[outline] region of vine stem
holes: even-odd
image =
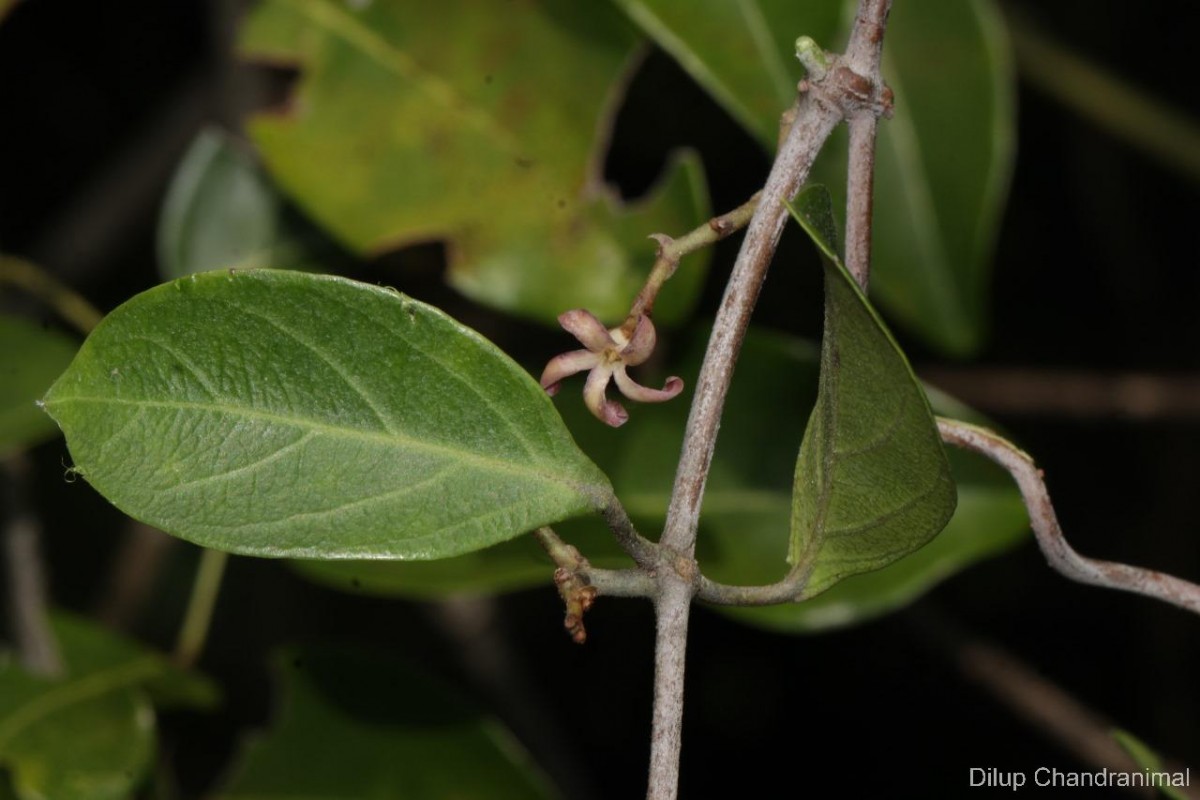
[[[849,121],[848,182],[844,262],[847,269],[865,295],[868,290],[871,250],[875,145],[878,121],[874,113],[868,111],[857,115]]]
[[[64,670],[62,656],[49,620],[47,581],[40,551],[41,525],[28,500],[30,464],[24,455],[9,455],[2,463],[6,496],[3,505],[7,506],[9,515],[5,525],[3,538],[9,588],[8,601],[16,647],[22,666],[31,673],[45,677],[58,677]]]
[[[201,654],[207,637],[224,572],[228,559],[228,553],[207,548],[202,550],[189,601],[173,655],[175,663],[182,667],[189,667],[195,664]]]
[[[694,554],[700,507],[725,400],[745,332],[788,215],[784,202],[795,194],[806,178],[817,154],[856,97],[861,101],[865,85],[870,95],[883,84],[879,71],[880,49],[891,0],[861,0],[847,48],[847,60],[805,87],[796,108],[796,117],[779,150],[752,217],[720,305],[697,382],[660,547],[661,566],[657,571],[655,676],[648,800],[674,800],[677,796],[682,727],[686,641],[690,608],[700,582]]]
[[[26,260],[9,256],[0,256],[0,284],[6,283],[19,287],[45,303],[80,332],[86,336],[99,323],[103,316],[99,311],[80,295],[36,265]]]
[[[680,237],[671,237],[664,234],[654,234],[650,237],[659,242],[659,248],[657,258],[645,283],[632,304],[626,323],[631,333],[641,314],[650,314],[658,294],[665,282],[673,276],[682,258],[691,253],[713,244],[743,228],[749,223],[758,205],[761,192],[757,192],[743,204],[728,212],[712,218],[706,223]]]
[[[965,423],[938,417],[937,422],[942,439],[947,443],[982,454],[1008,471],[1017,484],[1029,513],[1030,522],[1039,546],[1052,568],[1070,579],[1081,583],[1134,593],[1157,599],[1200,615],[1200,586],[1157,571],[1080,556],[1065,540],[1041,472],[1031,457],[994,432]]]

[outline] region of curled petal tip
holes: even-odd
[[[601,408],[600,412],[597,416],[604,422],[612,427],[619,427],[626,423],[628,419],[628,413],[621,404],[611,401],[606,401]]]
[[[683,380],[676,376],[669,377],[661,390],[651,388],[640,385],[627,375],[623,369],[616,369],[613,376],[621,393],[633,400],[641,402],[663,402],[671,399],[680,394],[684,386]]]
[[[585,309],[573,309],[559,315],[558,320],[562,328],[570,333],[590,350],[598,351],[613,344],[612,338],[603,324],[593,315]]]

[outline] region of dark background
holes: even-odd
[[[1074,585],[1051,571],[1031,544],[949,579],[912,610],[837,633],[794,638],[764,634],[697,610],[691,639],[682,796],[752,796],[814,779],[821,795],[908,797],[959,796],[966,792],[968,766],[1077,769],[1085,766],[965,676],[953,658],[957,635],[987,637],[1170,756],[1200,766],[1200,626],[1195,618],[1145,599]],[[262,102],[277,82],[234,70],[222,55],[231,25],[232,3],[147,0],[108,3],[26,0],[0,28],[0,250],[35,258],[106,311],[156,281],[153,238],[157,212],[171,169],[204,121],[231,121],[248,93]],[[374,642],[444,673],[497,708],[574,797],[636,797],[645,789],[654,621],[647,603],[605,600],[589,616],[590,642],[576,648],[559,629],[561,606],[552,588],[502,598],[494,606],[421,604],[356,597],[308,585],[276,562],[233,559],[202,666],[227,686],[227,704],[217,715],[171,714],[164,721],[166,747],[189,798],[212,785],[244,732],[267,721],[271,702],[265,654],[279,643],[328,639]],[[971,365],[948,363],[915,342],[904,341],[918,368],[954,377],[969,399],[987,410],[988,394],[970,383],[981,368],[1014,366],[1109,375],[1130,369],[1186,377],[1200,368],[1195,182],[1139,152],[1021,82],[1017,168],[995,261],[992,337]],[[1200,411],[1132,420],[1109,414],[1075,417],[1035,408],[991,412],[1044,467],[1063,527],[1084,554],[1155,567],[1200,581],[1197,469]],[[652,53],[632,87],[606,171],[628,196],[646,189],[672,147],[692,145],[703,153],[716,210],[735,206],[760,184],[769,163],[757,147],[664,56]],[[1024,13],[1048,33],[1185,113],[1196,113],[1195,34],[1200,17],[1192,0],[1164,0],[1139,5],[1024,1],[1003,4]],[[54,599],[66,608],[90,614],[111,604],[111,573],[129,524],[83,483],[64,483],[65,447],[57,440],[33,452]],[[439,248],[430,245],[368,263],[340,259],[350,276],[389,284],[475,320],[489,317],[441,286]],[[151,604],[122,620],[131,632],[169,649],[188,590],[196,549],[178,543],[164,559]],[[819,322],[819,270],[793,270],[768,280],[760,317],[768,325],[814,336]],[[737,244],[719,245],[705,303],[715,305]],[[492,622],[463,649],[455,641],[454,615]],[[808,258],[805,243],[791,235],[781,257]]]

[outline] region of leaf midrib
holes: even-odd
[[[303,417],[291,417],[264,411],[220,404],[157,400],[132,400],[112,398],[75,396],[47,399],[46,406],[48,410],[65,407],[71,404],[127,406],[137,408],[156,408],[217,414],[264,421],[327,435],[428,452],[478,465],[489,471],[526,474],[547,482],[562,485],[590,498],[607,491],[607,487],[564,479],[551,472],[531,468],[520,462],[484,456],[471,451],[420,440],[402,434],[381,432],[338,426]]]

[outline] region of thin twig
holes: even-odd
[[[725,399],[744,335],[788,214],[784,202],[794,196],[805,179],[820,148],[841,119],[840,109],[813,92],[804,97],[796,120],[775,161],[735,263],[713,329],[697,382],[661,544],[684,554],[693,550],[701,502]]]
[[[870,266],[876,135],[879,115],[891,116],[891,91],[884,86],[880,74],[883,38],[891,3],[862,3],[855,23],[865,34],[850,41],[842,63],[863,80],[859,106],[846,114],[849,136],[845,246],[845,265],[865,294],[868,288]]]
[[[1185,114],[1153,99],[1147,92],[1126,82],[1046,36],[1019,14],[1010,13],[1007,20],[1021,77],[1091,121],[1159,160],[1167,168],[1184,171],[1194,179],[1200,179],[1200,126]]]
[[[575,547],[564,541],[549,527],[541,527],[532,533],[552,560],[561,571],[580,578],[584,585],[594,588],[599,595],[622,597],[652,597],[658,592],[653,570],[649,571],[640,568],[615,570],[594,567]]]
[[[760,606],[780,604],[797,600],[807,583],[811,570],[803,565],[799,568],[791,570],[784,578],[775,583],[762,585],[732,585],[720,583],[701,575],[696,595],[700,600],[718,605],[743,606]]]
[[[178,666],[189,667],[195,664],[199,657],[206,641],[228,557],[227,553],[207,548],[202,550],[189,602],[177,641],[173,657]]]
[[[788,211],[783,203],[794,195],[807,176],[813,160],[841,117],[839,109],[810,93],[801,104],[797,118],[776,159],[736,261],[716,319],[696,387],[663,535],[659,545],[685,561],[692,558],[701,502],[725,399],[740,347],[769,264],[775,252]],[[656,601],[657,626],[654,706],[648,800],[672,800],[676,797],[682,724],[684,656],[689,609],[695,587],[668,564],[658,571],[660,594]]]
[[[673,800],[677,797],[680,757],[682,742],[682,725],[687,635],[694,587],[686,581],[675,579],[660,582],[660,593],[655,602],[656,632],[654,695],[652,718],[651,751],[647,800]]]
[[[660,547],[662,564],[657,574],[659,592],[655,605],[657,620],[654,702],[648,800],[675,800],[677,793],[682,724],[685,653],[689,608],[701,582],[693,555],[700,508],[726,396],[744,335],[787,217],[784,202],[794,196],[803,183],[821,147],[851,105],[867,98],[874,98],[882,85],[879,69],[880,48],[891,0],[861,0],[847,50],[847,59],[801,85],[808,90],[800,97],[795,118],[777,155],[744,238],[715,321],[696,387]]]
[[[110,570],[98,594],[94,615],[105,627],[115,630],[129,629],[137,619],[151,594],[168,556],[182,541],[153,527],[129,518]]]
[[[35,261],[46,266],[67,281],[81,278],[115,255],[137,225],[156,210],[161,201],[163,186],[173,172],[184,150],[208,117],[211,81],[207,75],[198,72],[178,82],[167,95],[169,99],[148,118],[148,122],[135,131],[112,156],[86,179],[80,189],[71,193],[40,228],[37,236],[25,251]]]
[[[565,606],[564,627],[576,643],[583,644],[587,636],[582,618],[600,594],[625,597],[654,597],[658,588],[651,574],[642,569],[610,570],[593,568],[577,548],[564,541],[549,527],[540,527],[532,533],[557,567],[553,578]]]
[[[1073,754],[1086,764],[1116,772],[1140,772],[1141,768],[1113,737],[1114,723],[1042,675],[1020,658],[998,646],[964,631],[926,604],[908,615],[923,638],[957,665],[966,677],[975,682],[1035,729]],[[1155,796],[1153,789],[1140,792],[1145,796]],[[1193,792],[1188,797],[1200,797]],[[1173,765],[1168,771],[1177,771]]]
[[[937,425],[944,442],[982,454],[1006,469],[1015,480],[1025,502],[1036,539],[1051,567],[1073,580],[1087,584],[1145,595],[1200,614],[1200,586],[1160,572],[1118,563],[1087,558],[1078,554],[1065,540],[1041,473],[1031,457],[994,432],[965,423],[938,417]]]
[[[23,667],[31,673],[49,677],[61,674],[64,665],[49,620],[46,581],[39,545],[41,526],[29,503],[28,461],[21,455],[12,455],[3,461],[6,508],[8,513],[4,533],[5,558],[8,575],[8,601],[17,653]]]
[[[641,536],[620,501],[613,495],[609,499],[601,514],[617,542],[634,560],[641,568],[651,571],[657,568],[659,561],[659,545]]]
[[[1043,416],[1065,416],[1075,419],[1112,417],[1136,420],[1192,419],[1200,416],[1200,374],[1112,373],[1022,368],[970,367],[933,367],[916,369],[924,380],[980,411]]]
[[[877,118],[872,112],[860,114],[849,120],[848,184],[845,241],[845,266],[865,294],[868,288],[870,270],[875,149]]]
[[[0,256],[0,284],[13,285],[27,292],[46,304],[81,333],[87,336],[104,316],[83,297],[30,261],[12,256]]]
[[[655,234],[651,237],[660,243],[657,258],[645,283],[633,302],[628,317],[631,332],[641,314],[650,314],[659,291],[675,272],[682,258],[687,255],[722,240],[748,225],[757,206],[761,193],[755,193],[749,200],[731,211],[713,218],[682,236],[673,238],[662,234]]]

